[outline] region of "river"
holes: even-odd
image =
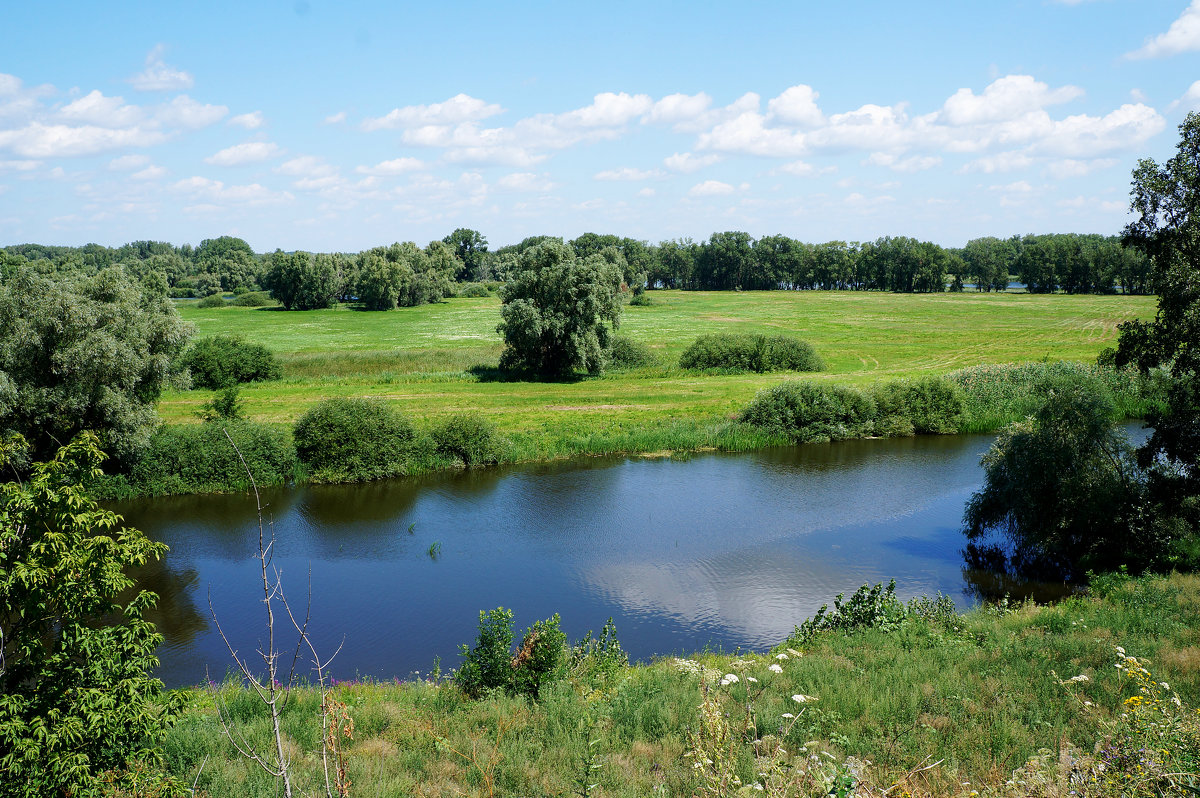
[[[512,608],[518,631],[557,612],[572,641],[614,617],[621,645],[636,659],[712,648],[762,650],[775,644],[839,592],[850,593],[864,583],[894,578],[901,597],[944,592],[963,608],[975,601],[981,580],[962,568],[961,516],[966,499],[983,484],[979,460],[994,438],[977,435],[846,441],[737,454],[701,453],[686,459],[623,457],[493,468],[350,486],[303,486],[265,491],[267,533],[275,536],[274,561],[293,609],[303,612],[311,586],[311,631],[318,650],[327,655],[342,645],[331,670],[337,678],[401,679],[458,663],[458,644],[474,641],[480,609]],[[152,617],[165,637],[158,674],[171,687],[222,678],[233,663],[216,621],[239,653],[252,655],[266,634],[258,567],[256,507],[252,496],[240,494],[162,498],[115,505],[127,522],[171,547],[164,561],[136,574],[141,584],[161,595]]]

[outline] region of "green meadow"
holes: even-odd
[[[365,396],[383,399],[426,426],[451,413],[471,411],[483,414],[513,443],[513,459],[539,459],[573,454],[721,446],[722,425],[740,411],[759,390],[797,374],[704,374],[678,369],[678,355],[699,335],[717,332],[791,333],[810,342],[826,363],[826,370],[803,378],[864,386],[891,379],[942,374],[970,365],[1038,360],[1093,360],[1102,348],[1114,345],[1119,322],[1154,315],[1154,297],[961,293],[921,295],[868,292],[703,292],[655,291],[650,305],[625,307],[619,333],[647,344],[660,360],[657,365],[564,382],[508,382],[495,379],[502,343],[496,331],[501,303],[495,298],[454,298],[438,304],[370,313],[347,307],[307,312],[231,307],[204,310],[187,301],[179,309],[200,335],[235,334],[271,348],[283,361],[284,380],[243,386],[247,414],[252,420],[289,425],[313,404],[330,397]],[[191,423],[210,392],[195,390],[165,394],[157,409],[167,423]],[[732,448],[761,445],[762,441],[725,442]]]

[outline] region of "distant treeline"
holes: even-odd
[[[1149,293],[1149,266],[1145,257],[1113,236],[1056,234],[974,239],[960,249],[905,237],[883,237],[873,241],[809,244],[779,234],[755,239],[747,233],[733,231],[713,234],[706,242],[678,239],[655,244],[624,237],[586,233],[567,243],[582,257],[598,254],[619,265],[629,286],[694,290],[871,290],[916,293],[968,290],[1004,291],[1014,279],[1034,293]],[[92,243],[78,248],[29,244],[0,248],[0,279],[25,264],[42,273],[93,272],[116,264],[142,279],[159,274],[174,297],[269,290],[286,308],[314,309],[353,299],[375,310],[434,301],[454,293],[455,282],[504,282],[517,270],[521,252],[553,238],[541,235],[493,250],[480,232],[462,228],[422,248],[410,241],[353,253],[276,252],[257,255],[244,240],[228,236],[204,240],[197,246],[138,240],[113,249]]]

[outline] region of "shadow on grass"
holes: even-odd
[[[575,374],[553,376],[537,375],[526,372],[520,372],[504,370],[496,366],[478,364],[465,370],[480,382],[523,382],[561,384],[572,384],[587,380],[587,375]]]

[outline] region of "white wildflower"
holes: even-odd
[[[781,661],[789,659],[788,655],[784,653],[780,653],[775,656],[775,660],[776,659]]]
[[[753,677],[747,677],[747,681],[751,683],[758,683],[757,679]]]
[[[801,694],[792,694],[792,700],[798,703],[805,703],[815,701],[819,699],[814,696],[809,696]]]
[[[1068,682],[1082,683],[1090,681],[1089,677],[1085,674],[1081,674],[1070,678]]]
[[[777,674],[783,672],[783,668],[778,664],[771,664],[767,669]]]
[[[783,713],[782,716],[783,718],[792,719],[796,716],[791,713]]]

